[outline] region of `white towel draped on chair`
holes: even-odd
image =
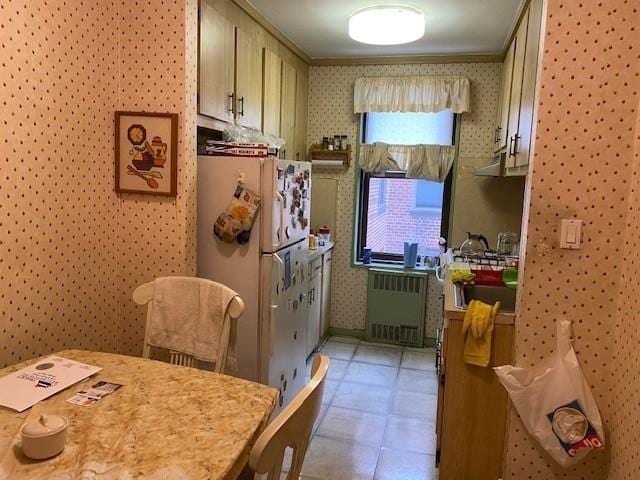
[[[226,364],[230,369],[237,369],[237,362],[235,352],[235,322],[229,314],[228,309],[231,302],[238,294],[224,285],[209,280],[192,277],[162,277],[154,281],[153,298],[148,307],[147,344],[188,354],[201,361]]]

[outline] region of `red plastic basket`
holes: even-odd
[[[475,284],[480,285],[500,286],[504,286],[503,278],[503,274],[502,270],[476,269],[471,269],[471,271],[475,276]]]

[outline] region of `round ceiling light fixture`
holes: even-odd
[[[364,8],[354,13],[349,20],[349,35],[352,39],[362,43],[377,45],[397,45],[412,42],[421,38],[425,31],[425,21],[424,14],[419,10],[413,7],[394,5],[383,5]]]

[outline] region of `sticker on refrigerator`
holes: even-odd
[[[285,271],[284,276],[284,289],[285,291],[289,289],[291,285],[292,281],[291,276],[291,252],[287,251],[284,256]]]

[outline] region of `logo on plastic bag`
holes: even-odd
[[[571,457],[576,456],[579,450],[584,448],[591,449],[602,448],[603,443],[593,427],[584,413],[582,408],[577,400],[564,405],[560,406],[547,416],[552,425],[553,432],[560,442],[567,454]]]

